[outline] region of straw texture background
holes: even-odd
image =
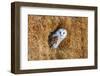
[[[88,30],[87,31],[88,25],[88,18],[86,17],[77,17],[61,16],[44,16],[32,15],[28,15],[28,60],[43,60],[60,59],[66,59],[87,58],[88,52],[88,45],[87,47],[88,43],[88,34],[87,36]],[[68,35],[67,36],[61,43],[57,49],[54,49],[49,47],[48,38],[51,33],[51,32],[55,31],[58,27],[64,28],[68,31]]]

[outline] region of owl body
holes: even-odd
[[[67,31],[63,28],[59,28],[61,29],[58,29],[55,33],[51,35],[50,39],[49,43],[50,41],[50,47],[54,48],[58,48],[59,44],[65,39],[67,35]]]

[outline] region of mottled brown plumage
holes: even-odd
[[[57,36],[53,36],[55,37],[51,36],[49,41],[50,47],[52,47],[54,43],[57,44],[58,38]]]

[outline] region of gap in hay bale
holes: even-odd
[[[88,33],[87,28],[88,21],[87,17],[80,17],[58,16],[48,16],[32,15],[28,15],[28,58],[29,62],[31,60],[46,60],[63,59],[72,59],[87,58],[88,56],[87,57],[88,50],[87,50],[88,48],[87,43],[88,45],[87,36],[88,38],[87,31]],[[67,30],[68,32],[68,34],[66,38],[62,41],[57,49],[50,48],[49,43],[49,36],[53,33],[58,29],[60,28],[63,28]]]
[[[60,26],[61,27],[58,26],[55,30],[49,33],[48,38],[48,43],[50,48],[53,48],[51,47],[51,43],[52,43],[56,42],[58,38],[56,37],[53,39],[52,37],[54,33],[55,35],[55,31],[56,32],[60,29],[65,29],[63,28]]]

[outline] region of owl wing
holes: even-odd
[[[50,39],[50,47],[54,46],[53,45],[53,44],[57,44],[58,38],[58,36],[52,36]]]

